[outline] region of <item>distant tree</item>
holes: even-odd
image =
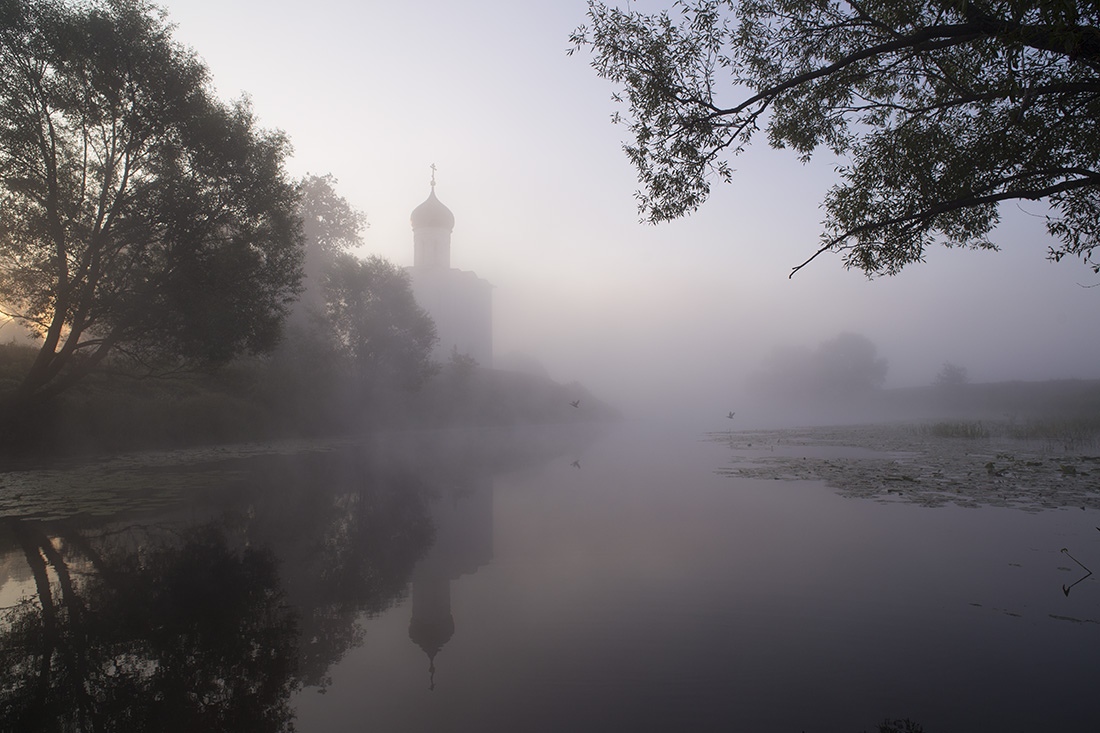
[[[966,368],[949,362],[945,362],[935,378],[934,385],[938,387],[952,387],[967,384],[969,380]]]
[[[367,226],[365,216],[336,191],[337,180],[331,175],[311,175],[299,182],[300,199],[299,208],[305,244],[304,293],[293,314],[295,330],[290,347],[301,346],[328,356],[331,351],[349,363],[354,377],[367,387],[417,387],[439,369],[429,358],[436,339],[434,323],[416,303],[404,271],[376,255],[362,261],[350,252],[362,245],[361,231]]]
[[[844,333],[821,343],[816,350],[812,363],[816,372],[815,380],[820,390],[843,394],[851,394],[881,388],[885,381],[888,368],[886,359],[879,357],[874,343],[864,336],[852,333]]]
[[[431,360],[432,349],[437,340],[434,322],[416,302],[406,272],[376,255],[361,261],[348,253],[337,256],[325,276],[326,315],[340,347],[353,363],[360,377],[371,387],[398,386],[414,390],[438,371],[438,365]]]
[[[58,394],[98,367],[111,354],[123,354],[143,364],[220,363],[242,352],[262,352],[276,344],[282,320],[299,287],[302,254],[296,190],[282,168],[290,147],[283,133],[259,130],[246,100],[226,106],[211,91],[206,66],[191,52],[174,41],[163,13],[143,0],[0,0],[0,311],[24,324],[42,341],[36,359],[10,401],[28,406]]]
[[[995,250],[989,235],[999,221],[998,202],[1031,199],[1048,203],[1047,228],[1057,242],[1047,253],[1053,261],[1072,254],[1100,273],[1094,251],[1100,241],[1100,66],[1100,4],[1087,0],[679,0],[671,12],[648,14],[589,0],[589,23],[572,34],[573,49],[590,48],[597,74],[625,87],[626,119],[635,140],[624,148],[640,176],[639,208],[650,222],[669,220],[693,211],[709,196],[712,177],[727,181],[733,176],[728,157],[740,153],[763,127],[772,148],[793,148],[805,162],[822,146],[844,159],[837,170],[841,182],[827,193],[821,247],[793,273],[824,252],[841,253],[845,266],[873,275],[896,273],[908,264],[922,261],[933,243]]]
[[[457,345],[454,345],[448,360],[448,369],[453,378],[461,382],[469,380],[478,365],[478,361],[472,356],[466,353],[459,351]]]
[[[876,347],[867,337],[852,333],[844,333],[822,342],[814,349],[803,347],[777,349],[757,378],[758,386],[774,397],[780,397],[793,402],[808,402],[841,400],[867,394],[883,386],[888,369],[888,361],[878,356]]]

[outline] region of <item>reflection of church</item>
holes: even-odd
[[[423,649],[429,660],[430,686],[434,688],[435,657],[455,632],[455,624],[451,609],[451,582],[463,575],[472,574],[492,560],[493,544],[493,493],[491,477],[473,477],[442,488],[430,511],[435,529],[435,541],[432,547],[416,566],[412,576],[412,614],[409,627],[409,638]]]
[[[439,339],[432,357],[446,363],[454,351],[472,357],[482,366],[492,367],[492,337],[491,284],[472,272],[452,268],[450,262],[451,235],[455,221],[454,215],[435,195],[434,165],[429,198],[413,210],[411,217],[414,245],[414,265],[408,270],[414,295],[419,305],[427,311],[435,323]]]

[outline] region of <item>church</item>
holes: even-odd
[[[410,219],[413,233],[414,261],[408,270],[413,293],[417,302],[433,318],[439,339],[433,352],[433,359],[445,364],[454,352],[471,357],[482,367],[493,366],[491,284],[474,273],[451,267],[451,237],[455,222],[454,214],[436,197],[434,167],[428,199],[413,210]]]

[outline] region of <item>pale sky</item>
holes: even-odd
[[[219,93],[230,99],[246,91],[263,126],[285,130],[295,146],[290,173],[335,174],[340,193],[368,216],[364,253],[378,253],[401,265],[412,264],[409,212],[429,194],[430,163],[438,165],[437,195],[455,214],[451,265],[476,272],[494,284],[495,351],[519,350],[538,358],[558,381],[578,380],[609,400],[724,410],[774,344],[812,346],[845,330],[867,335],[890,362],[887,387],[929,384],[945,360],[967,367],[973,381],[1100,377],[1100,341],[1095,337],[1100,288],[1086,289],[1098,279],[1077,262],[1047,263],[1043,222],[1008,204],[1005,221],[994,236],[1003,252],[978,252],[938,249],[897,277],[868,281],[861,273],[845,271],[836,256],[823,256],[790,281],[786,275],[818,246],[821,196],[833,180],[833,161],[824,155],[804,167],[791,152],[769,149],[764,138],[737,161],[733,185],[715,184],[714,194],[699,213],[658,227],[637,223],[634,171],[619,148],[628,131],[611,123],[613,86],[595,76],[585,55],[566,56],[570,31],[585,20],[584,0],[529,3],[512,0],[418,1],[167,0],[162,3],[182,40],[206,60]]]

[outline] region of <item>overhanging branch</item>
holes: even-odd
[[[1086,187],[1100,185],[1100,175],[1094,173],[1088,177],[1075,179],[1040,188],[1018,188],[990,194],[963,197],[943,202],[914,213],[892,217],[862,225],[846,231],[829,240],[802,263],[794,267],[788,277],[790,279],[799,271],[822,254],[835,248],[845,240],[870,232],[901,224],[920,222],[925,222],[937,216],[959,210],[1012,199],[1039,200],[1055,194]]]

